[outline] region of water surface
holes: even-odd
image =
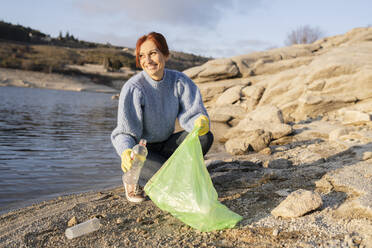
[[[101,93],[76,92],[12,87],[0,87],[0,213],[61,195],[112,187],[120,185],[121,176],[120,161],[111,144],[110,134],[114,127],[116,122],[117,101],[110,100],[112,95]]]

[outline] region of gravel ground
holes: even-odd
[[[372,220],[362,215],[340,216],[337,212],[338,207],[350,197],[345,192],[335,191],[322,195],[323,203],[322,207],[301,217],[288,219],[275,218],[270,213],[290,192],[300,189],[315,190],[315,181],[319,180],[324,174],[336,168],[351,164],[356,161],[352,154],[344,151],[341,147],[324,141],[314,142],[300,141],[298,137],[296,142],[271,147],[271,154],[255,153],[243,156],[231,157],[211,153],[206,161],[214,185],[219,195],[219,200],[233,211],[243,216],[243,220],[233,229],[208,232],[201,232],[189,227],[171,215],[159,209],[149,200],[139,204],[130,203],[125,199],[122,187],[104,191],[65,196],[4,214],[0,218],[0,247],[6,247],[370,247]],[[67,239],[64,234],[68,221],[75,216],[79,223],[94,217],[100,218],[101,224],[99,231],[71,240]],[[286,161],[290,161],[288,168],[282,169],[265,168],[264,165],[273,160]],[[308,156],[312,146],[322,152],[323,159],[314,160],[315,156]],[[301,163],[295,164],[301,159]]]

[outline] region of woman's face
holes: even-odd
[[[156,81],[160,81],[163,77],[164,73],[165,63],[167,59],[156,46],[154,42],[150,40],[147,40],[141,45],[139,54],[140,64],[142,68],[152,79]]]

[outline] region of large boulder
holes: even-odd
[[[270,64],[278,61],[291,59],[301,57],[312,56],[313,52],[318,50],[320,47],[320,45],[306,44],[302,44],[300,45],[294,45],[290,47],[277,48],[267,51],[251,53],[246,55],[242,55],[236,56],[231,58],[237,65],[242,76],[245,77],[257,75],[259,74],[258,68],[265,64]],[[290,66],[285,68],[290,68],[294,66]],[[307,60],[304,64],[308,63]]]
[[[284,119],[287,121],[293,120],[297,121],[306,119],[309,117],[316,117],[349,105],[372,98],[372,60],[372,42],[364,42],[356,45],[337,47],[326,53],[316,56],[309,65],[281,72],[262,80],[260,84],[264,84],[266,89],[258,105],[263,106],[269,104],[276,105],[282,110]]]
[[[200,66],[188,69],[183,72],[195,81],[193,82],[200,83],[210,81],[214,81],[224,79],[236,77],[240,74],[239,70],[234,61],[230,59],[218,59],[214,60],[211,60]]]
[[[296,45],[243,55],[237,56],[227,59],[212,60],[201,66],[187,71],[188,75],[196,82],[204,82],[199,85],[206,106],[210,114],[212,121],[216,121],[220,124],[226,124],[231,127],[220,139],[232,153],[244,153],[252,147],[246,137],[248,133],[263,131],[270,134],[270,142],[283,139],[292,132],[292,128],[287,123],[316,120],[320,118],[339,121],[345,125],[369,125],[372,119],[372,27],[366,28],[354,29],[344,35],[329,37],[308,45]],[[354,130],[350,133],[334,132],[330,135],[329,142],[350,142],[356,137],[363,136],[363,132]],[[238,145],[239,140],[244,143]]]

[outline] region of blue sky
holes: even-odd
[[[1,0],[0,19],[15,24],[19,24],[39,30],[56,38],[61,30],[64,35],[67,31],[82,40],[106,43],[134,48],[138,37],[152,31],[160,32],[164,34],[171,50],[187,52],[205,56],[217,57],[229,57],[267,49],[275,47],[282,47],[289,32],[301,26],[307,25],[311,27],[318,28],[327,36],[343,34],[356,27],[363,27],[372,26],[372,0],[314,0],[310,1],[290,0],[146,0],[60,0],[56,1],[48,0]]]

